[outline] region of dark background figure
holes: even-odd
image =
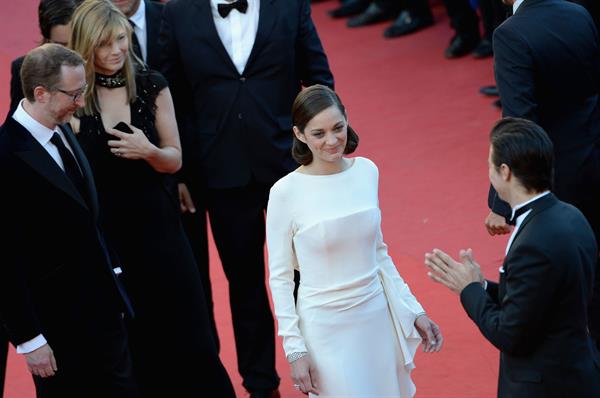
[[[158,72],[140,67],[134,62],[129,45],[133,32],[126,18],[112,3],[105,0],[86,0],[73,14],[71,47],[85,56],[89,89],[86,94],[86,105],[78,112],[73,124],[79,143],[88,157],[97,184],[102,226],[112,241],[122,263],[122,278],[136,312],[136,317],[127,323],[134,374],[142,397],[201,396],[231,398],[235,396],[234,389],[218,354],[209,324],[203,288],[192,250],[182,227],[178,199],[169,182],[171,175],[181,167],[181,147],[171,95],[164,77]]]
[[[69,22],[74,9],[80,1],[74,0],[42,0],[39,5],[38,10],[38,18],[40,31],[42,35],[42,43],[54,43],[66,46],[70,32]],[[11,63],[10,102],[9,111],[6,118],[10,118],[16,109],[19,103],[24,96],[23,94],[20,76],[20,70],[25,56],[20,56]],[[0,398],[3,396],[5,379],[8,349],[8,338],[4,329],[0,326]]]
[[[561,0],[525,0],[511,17],[494,32],[495,74],[503,109],[503,115],[519,117],[534,121],[545,129],[553,142],[556,156],[554,183],[554,192],[558,198],[578,207],[587,218],[597,238],[600,239],[600,147],[600,44],[594,23],[588,12],[581,6]],[[491,212],[486,221],[490,234],[509,232],[505,217],[510,214],[510,207],[491,190],[489,200]],[[590,327],[596,340],[600,342],[600,299],[596,293],[590,314]],[[511,6],[515,0],[504,0]]]
[[[588,329],[588,308],[593,289],[593,276],[596,266],[598,249],[593,232],[582,213],[573,206],[559,200],[551,193],[554,153],[552,142],[542,128],[527,119],[505,118],[496,124],[490,135],[490,150],[488,159],[489,179],[501,198],[511,205],[516,227],[508,243],[498,283],[484,279],[470,249],[460,251],[460,263],[438,249],[427,254],[425,263],[431,270],[430,277],[460,295],[460,300],[465,310],[487,340],[500,350],[498,398],[535,398],[562,397],[595,398],[600,396],[600,354],[594,345]]]
[[[188,235],[195,250],[202,275],[208,302],[212,303],[206,248],[206,212],[210,218],[212,231],[228,282],[239,371],[252,398],[278,397],[279,378],[275,368],[275,347],[274,324],[265,285],[264,241],[265,227],[264,217],[270,188],[274,182],[298,166],[291,157],[292,132],[291,107],[295,97],[302,87],[317,83],[333,86],[333,78],[306,0],[246,2],[242,0],[227,4],[222,1],[171,0],[165,7],[161,36],[163,70],[171,86],[181,134],[184,168],[182,176],[195,201],[196,213],[184,216],[192,219]]]
[[[134,398],[138,396],[131,370],[131,362],[123,320],[123,312],[131,314],[131,306],[113,271],[117,264],[111,256],[98,224],[99,210],[93,176],[86,158],[67,124],[76,110],[84,104],[83,95],[86,89],[84,62],[78,54],[58,44],[45,44],[27,53],[21,71],[25,98],[0,130],[0,173],[5,186],[12,188],[0,196],[2,225],[8,232],[0,244],[0,249],[3,256],[0,279],[0,316],[18,353],[23,353],[33,376],[38,398],[93,397]]]
[[[115,5],[123,12],[128,19],[134,31],[132,38],[132,48],[139,59],[143,60],[146,65],[151,69],[157,70],[159,67],[159,61],[160,57],[158,43],[158,39],[160,31],[160,26],[162,18],[162,12],[164,5],[160,2],[148,0],[124,0],[118,1],[112,0]]]
[[[446,48],[445,53],[446,58],[457,58],[468,54],[476,48],[480,42],[479,19],[475,11],[472,7],[469,0],[443,0],[445,4],[452,28],[455,30],[455,35],[451,38],[449,46]]]
[[[48,43],[54,43],[66,46],[70,33],[69,21],[75,8],[82,0],[41,0],[38,9],[38,18],[40,31],[42,35],[41,44]],[[20,75],[20,71],[24,56],[14,59],[11,65],[10,102],[9,111],[7,116],[10,117],[19,104],[20,100],[24,98],[21,85]]]

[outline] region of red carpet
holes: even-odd
[[[506,239],[489,237],[482,225],[487,212],[487,135],[492,124],[500,115],[477,90],[480,86],[493,83],[491,60],[474,60],[469,57],[457,60],[445,60],[442,53],[452,34],[443,6],[434,7],[436,26],[408,37],[386,40],[381,36],[386,24],[357,29],[346,29],[344,20],[335,22],[326,15],[327,10],[337,6],[337,0],[314,4],[313,16],[331,63],[338,91],[347,107],[351,124],[362,135],[358,155],[369,157],[379,165],[381,176],[380,190],[384,235],[398,268],[433,319],[439,323],[446,339],[443,351],[437,355],[418,353],[414,375],[418,397],[486,398],[495,396],[498,354],[482,337],[464,313],[457,297],[427,279],[422,261],[424,252],[436,246],[455,254],[461,248],[472,247],[487,277],[496,278]],[[8,107],[10,61],[34,46],[37,39],[37,0],[21,0],[4,4],[0,24],[0,35],[4,38],[0,47],[0,118],[4,117]],[[222,344],[222,357],[240,396],[245,396],[236,367],[226,282],[213,244],[211,251],[213,262],[213,284]],[[22,358],[11,352],[6,390],[6,398],[28,398],[34,396],[32,384]],[[281,393],[284,398],[303,396],[291,388],[289,369],[278,341],[278,368],[282,381]]]

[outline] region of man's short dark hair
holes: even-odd
[[[499,168],[502,164],[506,164],[514,175],[529,192],[542,192],[551,189],[553,184],[554,164],[554,152],[553,145],[549,137],[542,127],[531,121],[519,118],[507,117],[497,122],[490,133],[490,141],[493,151],[491,160],[495,167]]]
[[[47,42],[50,38],[50,32],[53,27],[59,25],[68,25],[74,10],[81,1],[82,0],[41,0],[38,9],[39,27],[45,42]]]
[[[56,89],[62,78],[61,67],[64,65],[76,67],[85,63],[79,54],[61,45],[49,43],[33,49],[25,57],[21,69],[20,74],[23,92],[26,98],[31,102],[35,102],[34,93],[34,89],[39,86],[43,86],[50,91]]]

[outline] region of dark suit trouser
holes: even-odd
[[[49,344],[53,348],[57,364],[58,370],[55,376],[44,378],[33,376],[38,398],[141,398],[132,375],[132,366],[125,328],[119,314],[114,315],[120,317],[98,326],[101,331],[92,339],[77,339],[74,335],[59,342],[54,338],[49,338]]]
[[[459,36],[471,38],[472,37],[479,37],[479,33],[478,18],[476,13],[470,5],[469,0],[444,0],[448,15],[451,21],[451,25]]]
[[[8,344],[8,340],[4,329],[0,325],[0,398],[2,398],[4,394],[5,377],[7,364]]]
[[[185,213],[182,217],[182,222],[197,264],[200,274],[203,290],[204,291],[209,323],[218,353],[220,350],[220,342],[215,320],[214,311],[214,303],[212,297],[212,289],[210,280],[209,255],[208,242],[206,205],[204,201],[206,193],[199,190],[195,191],[192,186],[188,185],[196,208],[197,213]]]
[[[201,190],[190,187],[197,210],[197,214],[186,216],[186,231],[196,255],[206,295],[211,293],[208,266],[208,261],[198,261],[207,258],[205,244],[206,240],[205,211],[208,212],[211,228],[224,271],[229,283],[229,297],[232,316],[238,363],[238,369],[243,379],[243,385],[248,391],[276,389],[280,383],[275,367],[275,341],[274,324],[265,284],[264,244],[265,240],[265,213],[270,186],[252,182],[245,187],[226,189],[211,189]],[[211,317],[214,326],[214,316],[211,297],[207,297]],[[189,221],[190,216],[197,220]]]
[[[402,0],[403,7],[413,18],[420,17],[426,18],[427,17],[433,17],[429,4],[428,0]]]
[[[483,37],[491,42],[492,40],[493,31],[506,19],[507,12],[507,8],[504,7],[500,0],[479,0],[479,9],[480,9],[483,27]]]

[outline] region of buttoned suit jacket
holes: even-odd
[[[587,311],[592,295],[594,274],[598,250],[592,230],[579,210],[550,194],[536,201],[533,209],[520,226],[504,261],[499,283],[488,282],[487,292],[478,282],[468,285],[461,293],[461,301],[469,317],[476,323],[484,337],[500,350],[498,398],[538,398],[566,397],[591,398],[600,396],[600,357],[587,328]]]
[[[147,35],[147,56],[146,63],[150,69],[158,70],[160,66],[160,53],[159,40],[160,28],[162,20],[162,12],[165,5],[157,1],[145,0],[145,11]]]
[[[183,168],[188,181],[200,181],[209,188],[225,188],[246,186],[252,178],[269,186],[297,166],[291,157],[292,131],[291,106],[301,87],[318,83],[333,87],[333,78],[321,43],[311,18],[308,0],[261,0],[258,27],[255,42],[243,73],[237,71],[217,32],[209,0],[172,0],[165,5],[163,24],[161,29],[162,71],[169,82],[174,98],[179,128],[182,140]]]
[[[556,156],[554,191],[560,199],[576,205],[587,193],[584,187],[600,180],[596,164],[590,158],[600,153],[595,147],[600,145],[600,43],[594,23],[588,12],[582,6],[562,0],[525,0],[514,14],[496,29],[493,36],[495,77],[502,103],[503,116],[519,117],[534,121],[546,131],[553,142]],[[510,207],[493,192],[489,199],[490,208],[498,214],[510,215]]]
[[[0,216],[4,233],[0,243],[0,316],[6,328],[10,340],[15,346],[28,341],[40,334],[44,335],[58,357],[67,356],[74,350],[80,350],[82,340],[89,349],[107,319],[116,320],[121,312],[130,312],[129,302],[113,272],[114,263],[98,226],[98,202],[89,164],[70,129],[62,128],[82,170],[87,187],[86,200],[48,153],[25,128],[10,117],[0,129],[0,177],[6,189],[0,199]]]

